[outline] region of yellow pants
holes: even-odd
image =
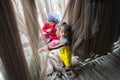
[[[60,50],[60,58],[64,63],[66,67],[72,66],[71,65],[71,51],[69,46],[63,46],[65,47],[61,47]]]

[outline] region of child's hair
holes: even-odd
[[[58,24],[60,21],[59,17],[56,13],[52,12],[53,13],[49,13],[47,18],[48,22],[55,22],[55,24]]]
[[[65,22],[63,22],[61,26],[62,27],[68,31],[69,31],[70,34],[71,32],[71,26]]]
[[[56,20],[53,16],[49,16],[48,18],[48,22],[54,22],[56,25]]]
[[[63,22],[61,26],[62,27],[68,31],[69,32],[68,39],[70,42],[71,44],[71,26],[65,22]]]

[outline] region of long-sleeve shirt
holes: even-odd
[[[55,26],[51,26],[49,23],[45,23],[42,29],[43,31],[44,33],[45,31],[45,35],[51,39],[49,40],[58,39],[56,35],[56,30]],[[52,31],[51,32],[47,32],[47,29],[52,29]]]

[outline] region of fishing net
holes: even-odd
[[[54,55],[51,52],[51,55],[48,55],[49,51],[47,50],[43,52],[38,53],[38,48],[43,47],[41,46],[47,45],[47,41],[45,39],[41,40],[39,40],[39,35],[43,35],[43,33],[41,29],[43,25],[47,20],[47,15],[52,12],[56,12],[60,16],[60,20],[65,21],[67,21],[72,27],[72,50],[75,55],[79,56],[80,60],[83,60],[87,58],[90,54],[94,53],[101,54],[101,55],[111,50],[111,46],[110,45],[118,38],[120,30],[120,14],[119,6],[120,1],[119,0],[113,1],[115,0],[69,0],[68,5],[66,6],[67,2],[66,0],[12,0],[0,0],[0,50],[1,64],[0,66],[3,77],[4,76],[5,80],[33,80],[58,79],[57,75],[65,73],[65,71],[57,66],[55,62],[59,63],[58,57],[57,54],[57,50],[53,51]],[[69,79],[65,74],[63,78],[69,80]],[[53,74],[54,69],[59,70],[54,73]],[[47,74],[51,74],[51,72],[53,77],[51,77]],[[59,5],[55,7],[54,3]],[[55,10],[57,9],[58,11]],[[50,77],[45,77],[48,76]]]
[[[107,52],[111,50],[111,46],[110,45],[118,38],[119,34],[119,30],[120,30],[119,26],[120,16],[118,13],[120,13],[118,10],[118,6],[120,5],[116,4],[120,1],[116,1],[112,0],[111,1],[107,0],[69,0],[68,6],[66,8],[62,21],[66,21],[70,24],[72,25],[72,47],[74,54],[80,57],[80,60],[83,60],[90,56],[90,55],[94,53],[102,55],[106,54]],[[113,27],[114,26],[116,27]]]

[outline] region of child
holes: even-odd
[[[59,39],[58,38],[56,35],[56,27],[55,29],[56,21],[53,19],[55,18],[49,17],[48,20],[48,22],[44,24],[43,28],[42,29],[45,34],[44,34],[46,39],[50,40],[47,42],[49,42],[55,39]]]
[[[58,45],[57,45],[53,47],[49,47],[49,50],[58,49],[59,47],[60,56],[60,60],[63,61],[64,64],[60,66],[62,66],[65,65],[66,67],[71,69],[73,73],[71,76],[73,78],[75,78],[77,76],[77,72],[76,71],[71,65],[71,55],[72,57],[70,46],[70,34],[71,30],[69,25],[68,24],[64,22],[61,27],[59,37],[60,37],[59,41],[60,40]]]
[[[58,44],[59,40],[57,36],[56,35],[56,24],[60,23],[59,22],[59,17],[57,17],[57,14],[53,13],[52,13],[48,15],[48,19],[46,20],[48,20],[44,25],[42,29],[43,32],[45,33],[43,37],[41,36],[38,38],[43,39],[41,38],[45,37],[47,41],[49,46],[54,46],[54,45]],[[48,49],[48,46],[46,45],[44,45],[44,46],[38,49],[38,52],[40,52]]]

